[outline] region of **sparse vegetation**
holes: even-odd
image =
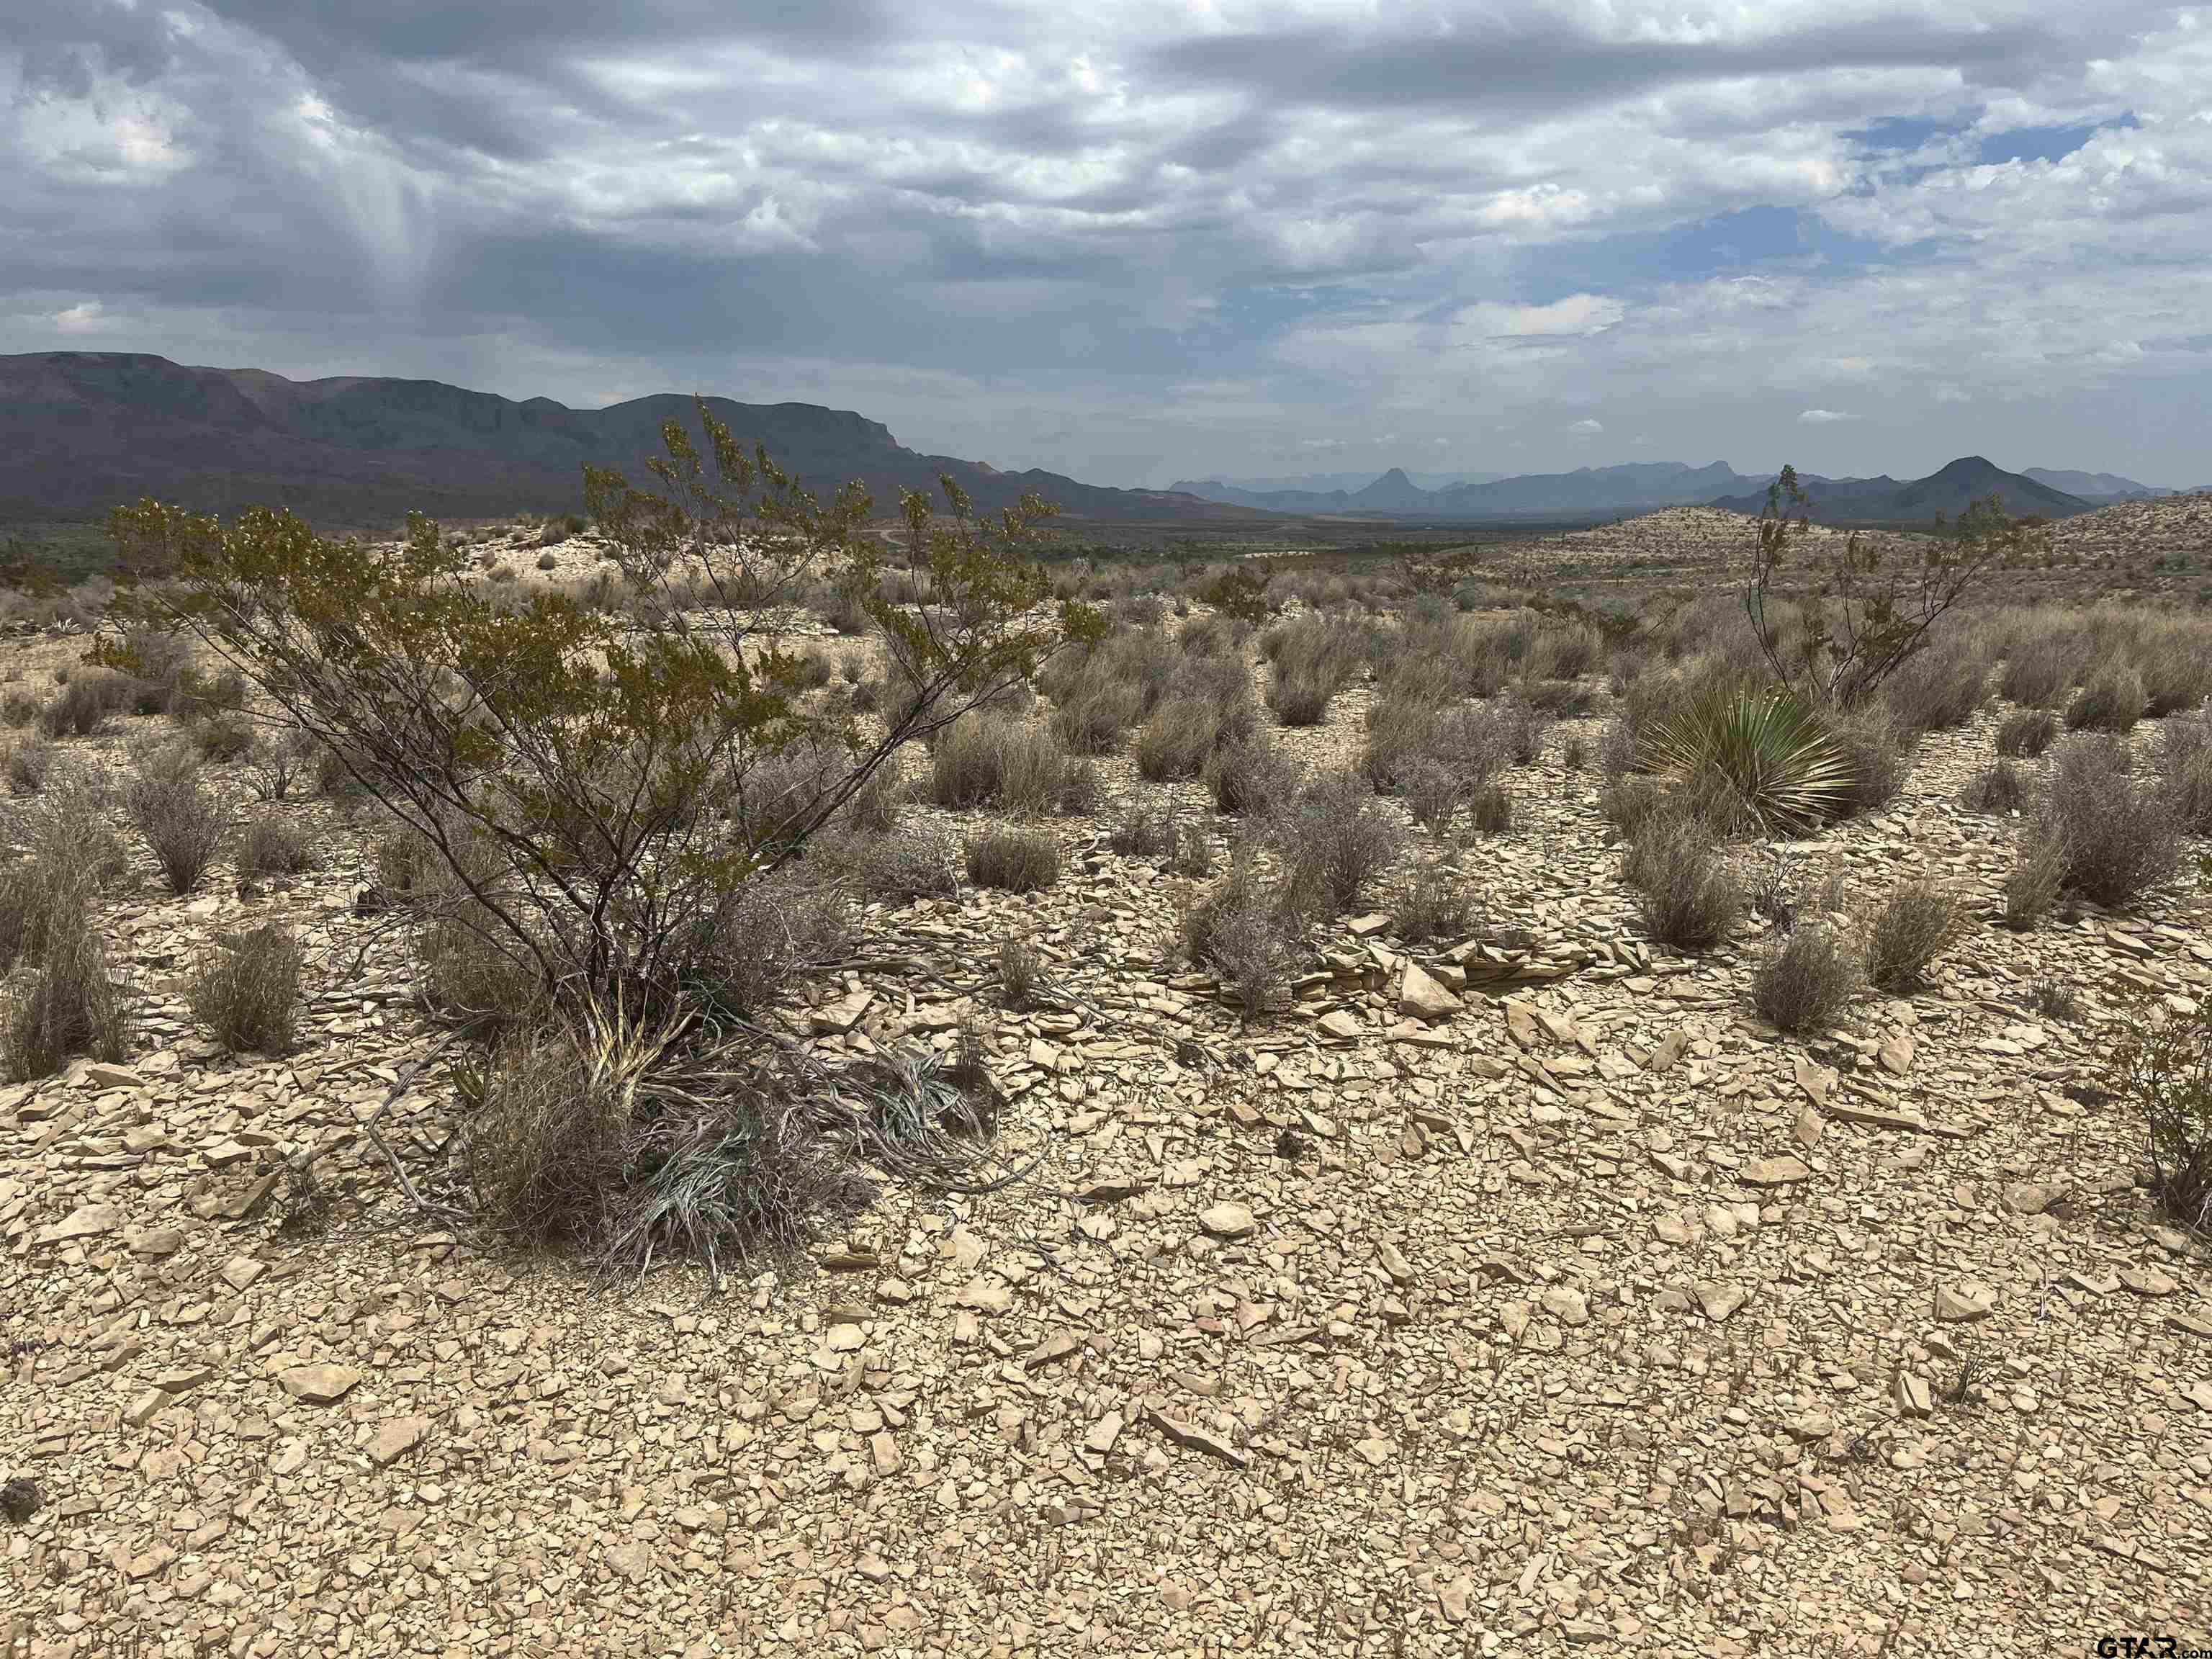
[[[1927,970],[1936,957],[1956,943],[1966,929],[1969,912],[1957,891],[1930,879],[1913,879],[1902,884],[1875,908],[1866,925],[1864,949],[1867,976],[1877,988],[1895,994],[1911,994],[1925,988]]]
[[[1861,964],[1851,941],[1839,928],[1820,919],[1797,921],[1759,963],[1752,977],[1752,997],[1759,1013],[1778,1030],[1797,1036],[1814,1036],[1832,1027],[1856,993],[1862,980]]]
[[[126,790],[126,805],[133,825],[157,862],[172,893],[181,895],[193,891],[217,854],[231,819],[230,804],[209,788],[201,775],[199,761],[187,750],[171,747],[142,756]]]
[[[2010,712],[2000,725],[1995,740],[1996,755],[2003,757],[2035,758],[2043,754],[2057,738],[2060,729],[2057,715],[2047,707],[2024,707]]]
[[[1723,941],[1733,933],[1741,915],[1745,897],[1741,882],[1729,867],[1710,830],[1697,817],[1662,810],[1645,817],[1623,857],[1621,878],[1633,890],[1644,927],[1654,939],[1686,951],[1704,951]]]
[[[2181,1225],[2202,1231],[2212,1227],[2212,999],[2198,999],[2192,1012],[2181,1013],[2144,1000],[2123,1023],[2105,1067],[2105,1083],[2117,1100],[2144,1126],[2154,1185],[2168,1214]]]
[[[187,996],[194,1017],[228,1050],[276,1055],[289,1054],[295,1046],[300,1014],[303,956],[298,943],[288,928],[270,924],[216,942],[193,976]]]
[[[1060,854],[1052,836],[1041,830],[1007,827],[992,829],[970,837],[965,845],[964,860],[969,879],[977,886],[1026,894],[1050,887],[1059,879]]]

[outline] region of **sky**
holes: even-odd
[[[2212,6],[1894,0],[9,0],[0,48],[0,351],[128,350],[294,376],[397,374],[588,407],[669,389],[860,410],[915,448],[1115,484],[1311,471],[1525,472],[1653,459],[1912,477],[1962,453],[2191,486],[2212,473]]]

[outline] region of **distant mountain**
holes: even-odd
[[[369,528],[394,523],[410,507],[448,518],[580,508],[582,465],[620,468],[641,483],[667,418],[694,423],[691,398],[662,393],[595,410],[577,410],[541,397],[520,402],[433,381],[356,376],[297,383],[263,371],[185,367],[149,354],[55,352],[0,357],[0,521],[88,520],[146,494],[204,509],[233,510],[251,504],[289,505],[325,527]],[[978,462],[916,453],[898,445],[887,428],[855,413],[794,402],[757,406],[711,397],[708,404],[746,447],[757,444],[806,486],[825,495],[856,480],[868,489],[878,514],[896,511],[899,487],[934,489],[939,473],[950,473],[988,510],[1034,490],[1059,503],[1070,517],[1104,521],[1249,520],[1249,513],[1185,495],[1096,487],[1046,471],[1002,472]]]
[[[2063,517],[2088,510],[2093,503],[2020,474],[2006,472],[1982,457],[1955,459],[1934,474],[1918,480],[1901,481],[1887,477],[1833,479],[1801,474],[1801,484],[1812,503],[1808,516],[1818,523],[1889,523],[1927,521],[1939,513],[1954,520],[1971,503],[1996,493],[2008,513]],[[1715,499],[1711,506],[1754,514],[1765,506],[1764,486],[1754,493]]]
[[[1738,473],[1721,461],[1699,469],[1678,462],[1628,464],[1557,474],[1527,475],[1483,484],[1468,484],[1437,494],[1436,510],[1448,516],[1477,518],[1609,514],[1704,502],[1718,494],[1743,489],[1760,482]]]
[[[1376,475],[1371,470],[1256,477],[1231,477],[1209,482],[1200,487],[1257,494],[1290,491],[1321,495],[1340,491],[1355,493],[1374,480]],[[1486,483],[1508,475],[1496,472],[1425,472],[1415,471],[1406,474],[1417,487],[1431,491],[1464,483]]]
[[[2094,501],[2156,499],[2180,492],[2160,487],[2145,485],[2119,475],[2071,470],[2031,467],[2021,470],[2021,476],[2067,494]]]
[[[1359,489],[1246,491],[1218,482],[1177,482],[1175,491],[1264,510],[1295,514],[1371,514],[1473,520],[1554,516],[1597,516],[1706,501],[1717,493],[1746,489],[1761,482],[1736,473],[1723,462],[1696,470],[1680,462],[1644,463],[1458,483],[1439,489],[1424,489],[1395,467]]]

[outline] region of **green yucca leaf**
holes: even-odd
[[[1794,836],[1807,833],[1846,810],[1853,766],[1812,710],[1786,690],[1735,687],[1718,690],[1656,722],[1644,738],[1642,758],[1645,769],[1667,775],[1677,787],[1722,793],[1766,836]]]

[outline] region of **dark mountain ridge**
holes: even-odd
[[[574,410],[544,397],[519,401],[429,380],[353,376],[296,382],[262,370],[185,367],[149,354],[54,352],[0,357],[0,522],[97,519],[116,504],[149,495],[203,509],[231,511],[250,504],[286,505],[323,524],[357,528],[388,524],[412,507],[441,517],[487,517],[525,510],[562,512],[580,507],[583,465],[618,468],[641,483],[669,417],[696,426],[690,397],[660,393],[598,410]],[[899,445],[886,427],[855,413],[796,402],[756,405],[710,397],[708,404],[747,447],[763,444],[778,465],[824,495],[857,479],[869,490],[878,514],[895,512],[900,487],[934,489],[939,473],[950,473],[988,510],[1033,490],[1060,504],[1069,517],[1107,521],[1249,520],[1249,512],[1170,492],[1104,489],[1042,471],[1008,472],[955,458],[919,454]]]
[[[1869,478],[1829,478],[1801,474],[1800,483],[1811,502],[1808,516],[1817,523],[1917,523],[1932,520],[1938,514],[1954,520],[1972,502],[1996,494],[2010,514],[2063,517],[2089,510],[2094,504],[2020,474],[2007,472],[1980,456],[1968,456],[1952,461],[1935,473],[1917,480],[1898,480],[1884,475]],[[1764,488],[1756,492],[1714,500],[1713,507],[1756,514],[1765,506]]]

